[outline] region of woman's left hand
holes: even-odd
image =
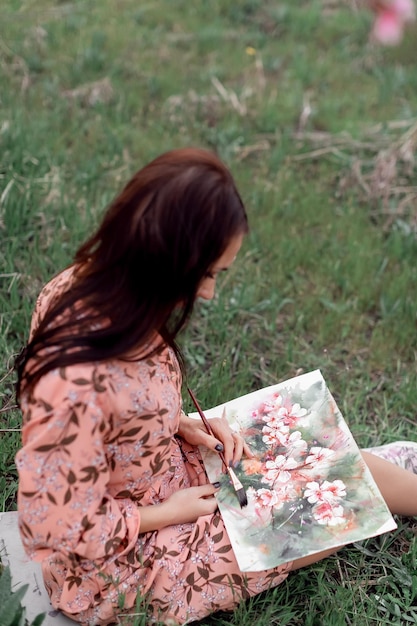
[[[184,440],[193,445],[203,445],[214,451],[219,452],[219,446],[223,446],[223,450],[226,461],[229,465],[235,465],[241,458],[244,453],[249,459],[254,456],[249,447],[239,433],[232,431],[225,417],[217,418],[212,418],[208,420],[214,436],[208,434],[202,421],[197,419],[190,418],[182,412],[178,433]]]

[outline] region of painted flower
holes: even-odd
[[[262,415],[264,421],[268,421],[264,418],[266,417],[272,412],[279,408],[282,402],[282,398],[281,395],[277,395],[271,400],[265,400],[259,407],[258,413]]]
[[[282,508],[285,503],[295,501],[298,497],[297,491],[291,483],[278,483],[273,489],[261,488],[253,491],[252,495],[257,509],[274,509],[275,511]]]
[[[263,435],[262,440],[266,445],[272,446],[286,446],[289,436],[289,427],[284,425],[278,425],[278,428],[271,425],[267,425],[262,428]]]
[[[342,505],[335,505],[328,502],[320,502],[315,505],[312,510],[312,514],[317,523],[321,525],[331,526],[335,526],[346,523],[346,519],[344,516],[344,511]]]
[[[328,504],[335,503],[346,496],[346,487],[342,480],[336,480],[330,482],[326,480],[321,483],[315,481],[307,482],[304,495],[311,504],[327,502]]]
[[[284,398],[278,394],[268,401],[265,401],[259,408],[257,415],[261,415],[263,420],[271,427],[277,426],[279,424],[284,424],[291,427],[301,418],[307,414],[307,410],[301,407],[299,403],[292,404],[288,397]]]
[[[245,459],[241,462],[243,470],[244,471],[246,475],[253,475],[258,474],[262,472],[263,465],[262,461],[261,461],[257,459]]]
[[[273,489],[272,490],[264,488],[262,488],[255,491],[255,506],[259,508],[263,508],[267,507],[271,508],[275,506],[279,503],[278,493]]]
[[[334,455],[334,451],[328,448],[317,446],[312,446],[310,449],[309,454],[306,459],[306,464],[313,464],[317,467],[317,464],[326,464],[329,458]]]
[[[266,473],[263,481],[274,485],[275,481],[286,483],[291,479],[291,474],[289,470],[295,469],[298,465],[297,461],[290,457],[288,458],[283,455],[278,455],[274,460],[270,460],[265,463]]]
[[[301,407],[299,403],[295,403],[292,405],[287,402],[281,407],[280,412],[280,416],[283,420],[286,425],[292,426],[301,418],[307,414],[307,410]]]
[[[297,490],[296,486],[292,481],[284,483],[277,483],[275,486],[275,490],[278,495],[280,503],[285,504],[283,503],[293,502],[299,499],[300,495],[299,490]]]
[[[300,431],[294,431],[288,438],[286,445],[290,450],[292,455],[301,455],[306,453],[307,449],[307,442],[303,439]]]

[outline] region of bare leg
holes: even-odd
[[[417,516],[417,474],[399,467],[394,464],[368,452],[362,451],[362,455],[379,489],[391,512],[390,513],[407,516]],[[341,547],[320,552],[294,561],[291,568],[291,571],[299,569],[317,562],[337,552]]]
[[[417,475],[393,464],[368,452],[362,451],[362,455],[371,472],[374,479],[391,512],[390,513],[407,516],[417,516]]]
[[[290,571],[292,571],[306,567],[310,565],[318,562],[334,554],[344,546],[341,546],[320,552],[298,559],[294,560],[291,566]]]

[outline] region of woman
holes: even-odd
[[[216,156],[204,150],[182,149],[164,154],[136,173],[109,208],[98,231],[78,250],[73,265],[54,278],[42,291],[35,310],[29,342],[20,359],[18,389],[24,419],[23,446],[16,457],[20,478],[18,502],[21,536],[29,556],[42,562],[44,578],[53,606],[84,625],[109,624],[134,611],[137,595],[146,599],[150,620],[178,625],[201,618],[219,609],[231,609],[241,600],[281,583],[290,571],[327,556],[323,553],[261,573],[240,573],[215,499],[216,486],[208,483],[197,445],[224,450],[227,461],[236,462],[243,454],[252,455],[243,440],[221,419],[210,420],[215,437],[208,435],[200,421],[189,419],[181,410],[181,356],[175,340],[191,314],[196,298],[212,299],[217,275],[232,265],[248,229],[245,209],[229,171]],[[417,476],[370,454],[365,457],[392,511],[412,515],[417,514]]]

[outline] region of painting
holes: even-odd
[[[317,370],[240,397],[226,403],[205,411],[206,417],[220,416],[224,411],[232,429],[242,434],[253,452],[253,458],[243,458],[234,469],[247,494],[248,506],[241,508],[229,479],[217,454],[206,449],[201,450],[206,469],[211,482],[219,481],[221,486],[217,496],[219,506],[241,571],[260,571],[331,548],[362,540],[394,529],[396,525],[362,457],[358,447],[320,371]]]

